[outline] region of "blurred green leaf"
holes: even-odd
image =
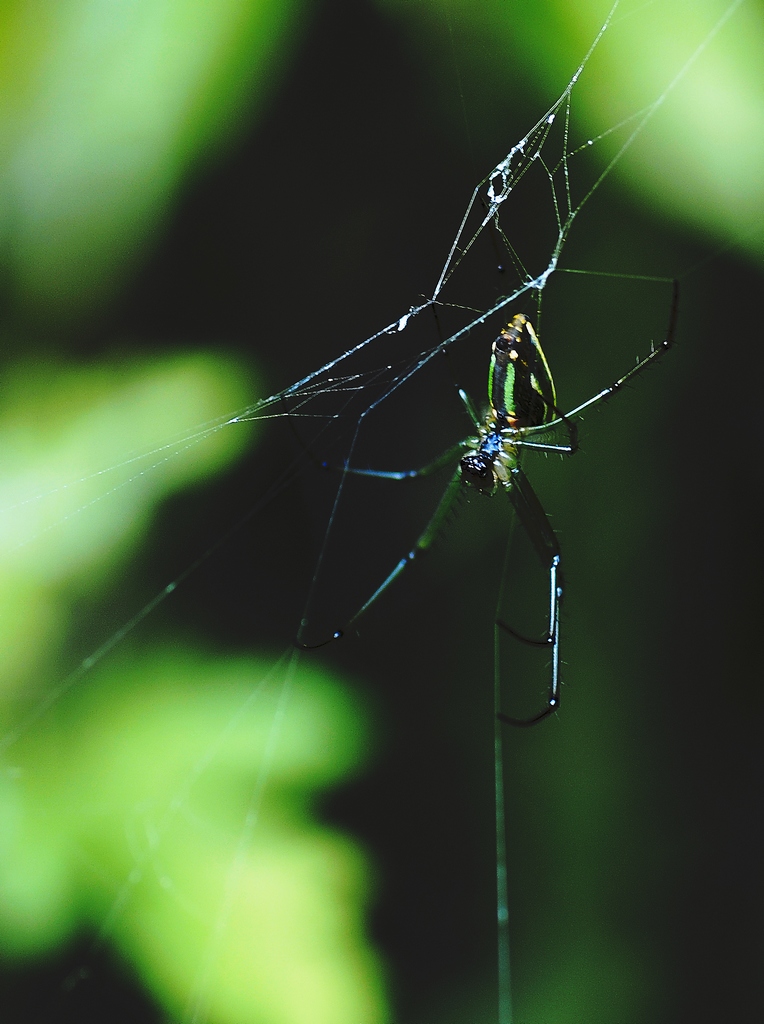
[[[0,946],[7,961],[42,954],[86,928],[121,951],[161,1003],[179,1017],[193,1009],[222,1022],[303,1021],[308,1004],[312,1021],[329,1024],[338,1019],[383,1020],[380,968],[364,937],[362,917],[369,882],[362,855],[350,841],[315,823],[312,807],[316,792],[351,772],[368,744],[356,708],[343,688],[286,660],[269,668],[257,661],[205,657],[176,642],[152,652],[136,650],[129,637],[112,658],[56,687],[57,651],[66,636],[71,599],[106,585],[114,564],[127,556],[150,523],[151,511],[164,496],[227,465],[252,433],[241,422],[221,427],[220,412],[241,406],[252,393],[241,368],[219,356],[194,355],[92,366],[20,365],[6,376],[0,444],[6,456],[0,487],[4,508],[0,605],[3,610],[4,770],[0,783]]]
[[[369,884],[364,860],[354,844],[313,820],[314,793],[346,775],[362,757],[368,740],[346,691],[314,671],[298,670],[285,659],[274,667],[251,660],[219,660],[170,648],[134,656],[105,672],[93,672],[84,687],[18,745],[13,828],[5,832],[3,913],[0,934],[6,952],[29,953],[63,940],[86,923],[123,953],[158,999],[177,1018],[198,1011],[216,1021],[237,1024],[257,1019],[294,1024],[309,1018],[319,1024],[343,1020],[383,1021],[380,968],[365,939],[362,916]]]
[[[100,587],[117,562],[125,559],[150,523],[152,511],[164,496],[220,469],[242,451],[252,432],[242,423],[220,431],[208,422],[249,399],[248,377],[239,366],[218,354],[214,357],[201,354],[78,366],[39,361],[5,369],[0,434],[3,461],[0,470],[0,608],[4,613],[4,636],[0,651],[0,665],[6,698],[48,659],[67,629],[71,599]]]
[[[296,18],[303,6],[298,0],[216,0],[212,2],[136,0],[76,0],[63,4],[17,2],[2,5],[0,24],[0,252],[18,299],[29,307],[55,309],[57,317],[100,300],[111,291],[164,219],[191,167],[210,160],[223,143],[235,137],[279,81],[295,41]]]
[[[760,4],[705,0],[693,3],[620,3],[604,39],[575,89],[572,128],[578,134],[589,133],[592,138],[630,118],[629,126],[606,141],[607,152],[613,155],[639,121],[639,114],[662,96],[646,131],[642,132],[615,167],[615,176],[646,205],[758,257],[764,252],[764,125],[764,13]],[[551,103],[567,84],[608,13],[610,1],[524,0],[509,4],[494,0],[479,4],[466,0],[429,0],[413,5],[394,0],[377,0],[381,5],[412,24],[426,60],[439,57],[438,35],[444,45],[453,46],[452,34],[458,35],[460,59],[479,76],[493,80],[492,93],[525,95],[530,88],[541,91]]]

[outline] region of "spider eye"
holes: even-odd
[[[495,485],[495,481],[491,459],[484,454],[477,452],[466,454],[461,460],[460,464],[463,479],[483,493],[490,493]]]

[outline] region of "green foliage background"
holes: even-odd
[[[3,350],[0,389],[2,776],[0,783],[0,948],[7,1021],[116,1019],[327,1024],[495,1019],[491,768],[492,624],[508,526],[504,508],[457,524],[433,559],[376,606],[361,634],[308,659],[289,653],[325,526],[318,483],[308,475],[292,491],[271,491],[294,439],[240,423],[200,434],[196,428],[283,387],[403,312],[435,279],[471,189],[560,93],[608,11],[598,3],[296,2],[76,2],[5,5],[0,13],[0,242]],[[582,455],[531,469],[566,554],[565,707],[552,723],[507,738],[512,932],[518,1021],[755,1020],[761,1010],[760,788],[758,530],[762,498],[757,290],[761,279],[764,121],[761,4],[739,3],[587,205],[565,257],[574,268],[682,278],[678,350],[633,390],[584,423]],[[543,338],[564,406],[588,397],[646,352],[665,319],[668,291],[578,276],[553,285]],[[661,96],[726,9],[726,4],[673,2],[620,9],[596,70],[574,93],[574,130],[596,135]],[[417,535],[431,495],[406,518],[374,495],[365,503],[357,549],[387,545],[397,559]],[[383,460],[406,466],[420,437],[440,451],[436,398],[422,394],[420,411],[384,437]],[[197,568],[197,559],[253,510],[254,514]],[[604,138],[590,157],[604,166],[618,142]],[[528,587],[520,553],[509,577]]]

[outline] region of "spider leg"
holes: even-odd
[[[558,540],[539,500],[522,470],[518,466],[512,470],[511,483],[508,494],[518,518],[536,551],[543,565],[549,571],[550,597],[547,635],[540,641],[526,638],[501,620],[497,620],[497,625],[523,642],[539,646],[550,646],[552,650],[551,676],[546,706],[537,714],[527,719],[519,719],[498,711],[497,716],[502,722],[516,726],[530,726],[540,721],[558,709],[560,705],[559,613],[563,592],[563,581],[561,567],[561,553]]]
[[[461,441],[444,452],[437,458],[423,467],[412,470],[392,471],[370,469],[351,466],[347,464],[336,465],[325,461],[321,463],[321,467],[328,470],[345,474],[397,481],[420,478],[428,476],[452,462],[456,456],[468,446],[467,441]]]
[[[343,629],[338,629],[327,639],[319,643],[310,645],[300,641],[299,636],[294,643],[301,649],[310,650],[322,647],[334,640],[341,638],[420,554],[428,550],[445,521],[462,487],[461,470],[457,467],[434,513],[423,532],[412,548],[398,563],[360,608],[348,621]],[[427,475],[442,466],[458,452],[465,447],[465,443],[461,443],[421,470],[396,472],[390,471],[357,470],[346,466],[342,471],[362,475],[394,480],[403,480]]]
[[[466,411],[476,428],[479,428],[481,423],[481,419],[471,398],[464,389],[458,388],[458,394],[465,407]]]
[[[339,465],[331,464],[325,461],[321,463],[322,468],[349,474],[397,481],[425,477],[437,471],[451,462],[462,451],[469,447],[469,440],[463,440],[450,448],[426,466],[414,470],[394,471],[377,470],[354,467],[347,464]],[[466,392],[462,389],[458,389],[458,393],[472,422],[476,428],[480,427],[480,419],[472,401]]]
[[[541,451],[572,455],[576,453],[579,447],[578,438],[578,429],[576,424],[572,422],[567,414],[559,414],[555,420],[550,424],[540,427],[525,428],[519,432],[519,436],[511,442],[518,448],[525,448],[537,451]],[[560,444],[549,442],[528,440],[528,437],[548,431],[550,427],[564,425],[568,438],[568,444]]]
[[[674,345],[678,315],[679,293],[679,282],[675,279],[672,283],[672,300],[664,340],[625,374],[592,397],[564,415],[560,415],[545,426],[531,428],[526,432],[526,436],[542,433],[546,429],[552,428],[578,417],[584,412],[594,406],[607,401],[638,375],[642,373],[669,350]],[[523,446],[531,447],[526,440]]]
[[[348,627],[352,626],[368,609],[387,588],[414,560],[419,554],[428,550],[445,521],[462,486],[460,468],[456,469],[432,517],[421,535],[413,547],[397,564],[393,570],[372,595],[349,621]]]
[[[578,434],[578,427],[571,419],[569,414],[565,414],[555,405],[548,405],[555,418],[547,423],[531,427],[520,428],[512,438],[512,443],[515,447],[571,455],[576,453],[579,449]],[[536,441],[529,439],[537,436],[542,435],[563,426],[567,437],[567,443],[556,443],[552,441]]]
[[[428,549],[447,517],[461,488],[461,472],[457,467],[431,519],[412,549],[403,557],[369,598],[341,629],[337,629],[327,639],[315,644],[306,644],[301,640],[302,625],[295,640],[297,648],[308,650],[320,648],[341,637],[376,601],[418,555]],[[397,471],[377,470],[352,466],[348,464],[336,465],[326,462],[321,463],[322,468],[344,474],[396,481],[408,480],[428,476],[454,461],[461,452],[470,447],[470,439],[465,439],[448,449],[433,461],[418,469]],[[479,420],[474,405],[465,391],[459,389],[458,394],[475,426],[479,427]]]

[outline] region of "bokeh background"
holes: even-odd
[[[0,942],[3,1019],[15,1024],[88,1020],[251,1022],[488,1022],[496,1019],[493,788],[493,620],[502,579],[516,615],[535,604],[545,584],[519,542],[505,562],[510,512],[498,501],[465,505],[431,556],[401,580],[342,642],[298,658],[291,648],[326,531],[333,486],[306,456],[312,424],[286,420],[199,429],[283,388],[394,319],[433,287],[471,190],[560,94],[607,14],[606,3],[318,2],[6,3],[0,15],[1,506],[2,712],[0,807]],[[646,127],[582,209],[562,261],[572,269],[681,279],[678,346],[625,394],[583,422],[581,454],[526,466],[561,538],[566,562],[563,710],[543,727],[506,734],[512,966],[518,1022],[760,1020],[762,1001],[760,554],[762,424],[758,399],[764,169],[763,9],[758,3],[623,5],[573,96],[572,129],[584,142],[665,96]],[[574,406],[627,369],[666,328],[669,286],[560,273],[545,292],[543,338],[563,406]],[[318,611],[330,621],[357,577],[362,600],[421,531],[444,479],[403,495],[376,480],[353,489],[319,578]],[[367,449],[386,468],[410,468],[466,431],[453,379],[480,398],[488,339],[473,338],[372,432]],[[544,663],[507,644],[505,700],[533,705],[545,689]],[[527,207],[509,227],[517,246],[546,253],[550,197],[529,187]],[[578,201],[618,149],[624,131],[600,140],[571,170]],[[675,88],[666,89],[702,42],[707,44]]]

